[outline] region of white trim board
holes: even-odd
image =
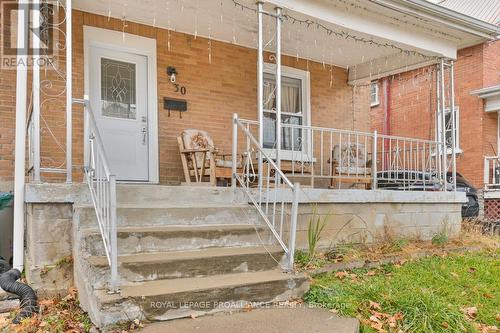
[[[310,72],[308,71],[286,66],[281,66],[282,76],[301,80],[301,86],[303,98],[302,97],[303,122],[305,126],[311,126],[311,105]],[[294,160],[311,161],[310,155],[308,150],[309,146],[305,145],[303,148],[303,152],[306,156],[305,158],[302,154],[300,157],[294,155],[300,155],[300,153],[287,150],[281,150],[280,155],[282,160]],[[264,73],[275,75],[276,73],[276,65],[272,63],[264,63],[264,67],[263,69]],[[269,148],[263,148],[270,158],[275,158],[277,150]],[[307,132],[306,138],[306,142],[310,142],[310,132]]]
[[[157,51],[156,40],[149,38],[131,34],[105,29],[88,26],[83,26],[84,40],[84,95],[88,96],[90,91],[89,83],[89,66],[90,46],[96,46],[146,56],[148,69],[148,131],[149,153],[149,183],[159,183],[159,161],[158,128],[157,78]],[[84,159],[88,161],[89,152],[88,141],[85,139],[88,135],[88,129],[84,128]]]

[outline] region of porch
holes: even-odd
[[[16,152],[16,249],[13,263],[18,267],[24,266],[23,228],[25,208],[28,212],[27,229],[30,279],[45,288],[39,267],[55,264],[62,255],[73,255],[76,285],[87,297],[85,306],[101,326],[123,319],[122,309],[131,297],[142,305],[168,294],[178,300],[214,290],[230,300],[253,300],[249,294],[239,295],[235,292],[245,285],[275,290],[270,294],[256,292],[258,302],[269,302],[300,294],[307,285],[303,276],[275,274],[277,270],[293,271],[295,247],[306,248],[307,221],[316,213],[329,219],[321,246],[348,243],[375,242],[385,237],[412,237],[426,239],[443,230],[453,236],[460,230],[460,207],[466,196],[455,191],[454,176],[456,166],[453,122],[447,121],[445,109],[454,109],[453,64],[457,46],[448,39],[467,41],[470,34],[447,25],[439,36],[430,32],[440,24],[421,25],[415,16],[394,25],[393,11],[373,2],[366,5],[289,2],[185,1],[165,5],[153,0],[154,11],[110,1],[108,9],[99,1],[67,1],[63,7],[66,27],[65,48],[57,52],[57,67],[45,72],[34,66],[30,94],[33,101],[28,120],[28,166],[24,165],[24,144]],[[428,81],[436,97],[430,111],[442,126],[427,138],[407,138],[374,131],[370,123],[370,103],[379,101],[379,91],[370,81],[430,64],[437,66]],[[220,152],[228,153],[229,187],[200,186],[209,170],[218,166],[206,162]],[[214,143],[192,149],[190,159],[183,168],[178,137],[189,128],[208,134]],[[18,68],[18,116],[26,111],[27,71]],[[158,320],[197,313],[201,309],[176,307],[173,312],[151,309],[149,315]],[[208,257],[213,266],[230,257],[231,265],[217,271],[197,265]],[[49,234],[55,230],[46,227],[51,218],[59,223],[54,228],[70,234],[62,241]],[[20,117],[16,142],[23,143],[26,136],[24,118]],[[42,246],[50,247],[55,259],[36,255]],[[271,247],[278,260],[271,262],[261,247]],[[193,289],[197,276],[205,276],[206,286]],[[134,316],[144,310],[135,303],[126,314]],[[179,289],[169,287],[168,279],[178,278]],[[36,237],[49,237],[51,242],[37,243]],[[195,186],[172,186],[188,180]],[[139,265],[144,271],[136,272],[130,267]],[[147,256],[148,268],[139,263]],[[168,263],[158,271],[153,266]],[[24,171],[30,176],[24,184]]]

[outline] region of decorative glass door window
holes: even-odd
[[[101,94],[102,116],[127,119],[136,119],[136,64],[104,58],[101,58]]]
[[[299,79],[282,76],[282,87],[281,91],[282,95],[281,110],[283,124],[301,125],[304,123],[303,112],[302,80]],[[264,148],[276,149],[276,82],[274,74],[264,73]],[[303,147],[302,130],[298,128],[282,128],[281,150],[301,151]]]

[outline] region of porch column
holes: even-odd
[[[441,139],[443,152],[442,156],[443,177],[445,188],[444,190],[446,191],[447,179],[447,156],[446,133],[446,118],[445,111],[446,107],[445,86],[445,75],[444,71],[445,71],[444,59],[441,59],[440,66],[440,89],[441,93],[440,104],[440,117],[442,126],[441,127]]]
[[[16,97],[16,112],[15,149],[14,191],[13,259],[13,266],[22,272],[24,267],[24,227],[25,205],[24,199],[25,177],[25,157],[26,135],[27,76],[27,55],[29,48],[27,37],[29,14],[29,1],[20,1],[17,19],[17,48]]]
[[[33,107],[32,116],[33,128],[33,179],[34,183],[38,183],[41,181],[40,170],[41,165],[40,154],[40,69],[39,65],[40,53],[39,49],[40,45],[41,30],[40,23],[40,0],[33,0],[33,33],[32,31],[33,45],[32,89]]]
[[[259,144],[260,148],[263,148],[264,141],[263,137],[264,127],[263,95],[264,75],[263,70],[264,70],[263,47],[263,2],[259,1],[257,4],[258,8],[258,42],[257,77],[257,97],[258,113],[259,131],[258,136]],[[259,151],[258,156],[258,186],[260,195],[259,196],[259,204],[262,200],[262,196],[261,198],[263,179],[262,180],[263,172],[263,157],[261,151]]]
[[[281,145],[281,96],[281,14],[282,10],[280,7],[276,7],[276,55],[275,53],[276,61],[276,90],[275,94],[276,98],[276,164],[279,169],[281,169],[281,159],[280,155]]]
[[[66,183],[72,183],[72,0],[67,0],[66,3]]]
[[[455,137],[458,133],[456,127],[455,99],[454,78],[454,61],[450,61],[450,73],[449,71],[450,77],[449,76],[450,84],[450,98],[451,118],[452,148],[452,171],[453,191],[456,191],[456,142],[457,138]]]

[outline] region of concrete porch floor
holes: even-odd
[[[290,308],[286,307],[282,308],[275,307],[263,309],[256,309],[249,312],[240,312],[231,314],[223,313],[211,316],[206,316],[193,319],[183,319],[152,324],[147,326],[139,332],[144,333],[173,333],[181,332],[186,333],[219,332],[228,332],[251,333],[257,332],[264,333],[298,332],[317,333],[324,332],[347,333],[355,333],[359,332],[359,321],[354,318],[348,318],[340,317],[327,310],[318,308],[312,308],[307,305],[303,305],[298,307]]]

